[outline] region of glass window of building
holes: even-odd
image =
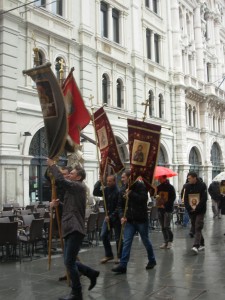
[[[212,178],[213,178],[222,171],[221,164],[221,153],[220,148],[218,144],[219,143],[214,142],[211,149],[211,155],[212,171]]]
[[[150,0],[145,0],[145,6],[149,8],[150,8]]]
[[[153,12],[158,13],[158,6],[157,8],[158,3],[157,5],[158,0],[152,0],[152,4]]]
[[[159,118],[163,118],[164,110],[164,102],[163,95],[161,94],[159,94]]]
[[[121,108],[122,106],[122,84],[121,80],[118,79],[117,82],[117,107]]]
[[[108,38],[108,14],[107,12],[108,8],[107,3],[103,2],[101,2],[101,36],[104,37]]]
[[[149,93],[149,98],[148,96],[149,104],[149,116],[152,117],[153,116],[154,106],[154,95],[152,90],[150,90]]]
[[[102,101],[103,105],[104,103],[108,103],[108,80],[106,74],[103,74],[102,79]]]
[[[193,147],[190,152],[189,157],[189,164],[191,165],[190,167],[190,171],[193,171],[197,173],[198,175],[199,173],[200,168],[201,164],[201,161],[200,161],[197,149],[194,147]]]
[[[36,1],[34,4],[39,7],[46,7],[46,0],[38,0],[40,1]]]
[[[113,41],[117,43],[119,43],[119,11],[117,9],[113,9],[112,11],[113,25]]]
[[[147,58],[150,59],[151,59],[151,30],[147,29],[146,30],[146,40],[147,54]]]
[[[155,62],[159,63],[160,59],[159,48],[159,36],[160,35],[156,34],[154,36],[154,43],[155,57]]]
[[[197,108],[193,107],[193,126],[196,127],[196,109]]]
[[[64,1],[60,0],[56,0],[58,1],[53,1],[52,4],[52,11],[53,13],[58,15],[63,16],[63,4],[62,2]]]

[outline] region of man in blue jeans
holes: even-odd
[[[98,275],[99,277],[99,272],[88,267],[76,261],[76,258],[80,249],[85,233],[85,222],[86,194],[86,187],[83,181],[86,176],[85,170],[81,167],[77,166],[72,170],[68,176],[68,181],[63,175],[52,159],[48,159],[47,161],[50,171],[54,176],[57,183],[65,189],[62,218],[62,235],[64,239],[64,263],[70,276],[72,290],[69,296],[61,297],[58,300],[82,300],[82,289],[80,281],[80,276],[78,270],[89,278],[91,282],[89,290],[95,286]],[[59,199],[53,199],[50,207],[59,205]]]
[[[103,264],[109,261],[115,259],[113,254],[112,249],[110,242],[111,231],[112,227],[114,230],[117,249],[118,251],[118,243],[120,235],[121,229],[121,225],[118,213],[118,201],[119,191],[116,184],[116,179],[114,175],[108,175],[107,178],[107,185],[104,189],[105,201],[106,201],[107,215],[103,223],[101,233],[101,239],[102,239],[105,251],[105,257],[102,258],[100,262]],[[97,181],[94,187],[93,194],[95,196],[102,197],[103,195],[101,181]],[[118,259],[120,257],[120,253],[117,252]],[[107,227],[109,223],[109,228]]]
[[[128,183],[130,175],[130,169],[123,172],[121,179],[124,185],[123,189],[121,189],[118,203],[121,220],[121,224],[125,224],[124,231],[124,236],[122,252],[119,266],[113,268],[112,271],[118,273],[126,273],[133,239],[137,231],[140,235],[143,243],[147,251],[148,258],[148,262],[146,268],[147,270],[155,267],[156,261],[152,246],[148,236],[148,218],[147,207],[148,195],[146,187],[142,181],[137,181],[128,188]],[[124,215],[125,202],[128,196],[128,205],[125,216]]]

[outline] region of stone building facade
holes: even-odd
[[[144,110],[143,101],[149,100],[146,122],[162,125],[161,143],[158,163],[172,168],[179,173],[172,181],[179,195],[189,169],[195,170],[208,184],[217,173],[224,170],[225,147],[224,143],[225,95],[225,3],[221,0],[106,0],[63,0],[53,1],[49,0],[29,1],[3,0],[0,4],[0,83],[0,119],[1,123],[0,138],[0,204],[12,201],[25,205],[37,199],[44,200],[49,197],[49,188],[44,179],[47,151],[41,111],[36,89],[31,79],[22,75],[22,70],[33,68],[33,48],[38,47],[41,64],[47,61],[52,62],[52,67],[57,77],[59,73],[59,60],[64,59],[64,77],[69,73],[71,67],[75,67],[74,75],[85,101],[87,107],[91,109],[90,95],[94,96],[93,105],[96,109],[106,103],[105,109],[114,131],[123,160],[128,164],[129,158],[127,143],[127,118],[142,119]],[[87,174],[87,183],[91,190],[98,177],[98,163],[95,146],[83,138],[82,148]],[[94,139],[93,129],[91,124],[83,130],[85,135]]]

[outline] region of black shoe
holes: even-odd
[[[61,277],[60,276],[58,280],[61,281],[67,280],[67,275],[65,275]]]
[[[125,274],[127,270],[126,267],[122,266],[123,265],[119,265],[117,266],[113,268],[112,267],[112,272],[123,274]]]
[[[68,294],[67,296],[58,298],[58,300],[83,300],[82,293],[81,291],[72,291],[69,296]]]
[[[146,270],[151,269],[152,269],[156,266],[156,262],[148,262],[147,267],[146,265]]]
[[[190,231],[189,235],[192,239],[194,236],[195,235],[191,232]]]
[[[83,300],[82,294],[78,295],[70,294],[70,295],[63,297],[58,298],[58,300]]]
[[[93,289],[95,286],[97,282],[97,277],[99,276],[100,272],[99,271],[95,271],[94,273],[90,278],[90,285],[88,289],[89,291]]]

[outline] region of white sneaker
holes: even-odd
[[[171,249],[173,247],[173,243],[172,242],[168,242],[167,246],[166,247],[167,249]]]
[[[167,243],[164,243],[158,248],[163,249],[167,249]]]
[[[198,249],[198,251],[204,251],[205,250],[205,246],[200,246]]]
[[[198,248],[196,247],[192,247],[191,251],[196,255],[198,254]]]

